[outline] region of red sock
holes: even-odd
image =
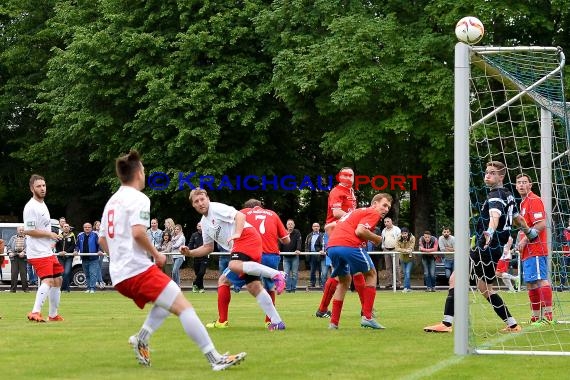
[[[538,289],[540,296],[541,305],[544,307],[551,307],[552,305],[552,288],[549,286],[545,286],[538,288]]]
[[[273,305],[275,305],[275,291],[268,291],[268,293],[270,296],[272,300]],[[270,317],[266,315],[265,318],[265,322],[271,322],[271,321]]]
[[[363,313],[364,315],[367,319],[371,319],[372,317],[372,312],[374,304],[376,294],[376,290],[375,286],[366,286],[363,290],[364,297],[364,301],[362,305],[363,309]]]
[[[323,294],[319,308],[320,312],[326,312],[333,296],[339,283],[337,278],[329,278],[325,284]]]
[[[532,311],[535,312],[540,316],[540,312],[541,302],[540,293],[538,288],[533,288],[528,291],[528,293]],[[535,314],[534,312],[533,315]]]
[[[229,305],[231,297],[230,287],[225,284],[218,287],[218,309],[219,315],[218,322],[222,323],[228,320],[228,315]]]
[[[334,299],[332,302],[332,306],[331,323],[332,323],[338,326],[343,305],[343,301]]]
[[[366,287],[365,278],[363,274],[362,273],[358,273],[354,275],[353,274],[352,282],[353,280],[354,287],[358,294],[360,299],[360,302],[363,309],[364,307],[365,298],[364,294],[364,290]]]

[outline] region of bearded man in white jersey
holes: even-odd
[[[28,261],[34,268],[40,281],[32,311],[27,316],[28,320],[35,322],[46,322],[41,313],[41,309],[45,300],[49,297],[49,321],[58,322],[65,320],[58,313],[61,291],[63,268],[54,254],[52,247],[54,241],[60,238],[57,234],[51,231],[51,221],[49,211],[44,201],[47,190],[45,179],[41,175],[33,174],[28,182],[33,196],[26,205],[23,212],[24,226],[24,232],[26,236],[26,250]]]
[[[116,160],[116,171],[122,185],[106,204],[102,218],[99,243],[110,256],[110,274],[113,285],[118,292],[134,301],[141,310],[149,302],[154,304],[140,330],[137,334],[130,337],[129,342],[133,348],[138,362],[145,366],[150,366],[150,351],[148,343],[151,336],[171,313],[178,317],[187,336],[196,343],[209,362],[214,371],[220,371],[243,361],[246,355],[245,351],[236,355],[220,354],[215,348],[213,343],[191,304],[183,295],[181,290],[174,281],[158,268],[164,265],[166,258],[163,254],[159,253],[147,237],[146,231],[150,223],[150,199],[140,191],[145,187],[145,172],[138,152],[132,151]],[[148,258],[147,253],[152,256],[156,265]]]

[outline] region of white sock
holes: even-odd
[[[222,355],[219,354],[215,348],[213,343],[206,329],[198,317],[194,309],[192,308],[187,308],[179,315],[179,319],[187,336],[191,338],[198,346],[210,363],[216,363],[221,359]]]
[[[272,302],[271,298],[265,289],[261,289],[263,290],[255,297],[258,303],[267,316],[271,319],[271,323],[276,324],[282,321],[279,314],[276,309]]]
[[[259,276],[268,278],[272,278],[279,274],[279,271],[269,267],[256,262],[248,261],[243,263],[243,272],[247,274],[255,276]]]
[[[38,288],[36,295],[34,306],[32,310],[32,312],[37,313],[41,312],[41,307],[42,309],[43,304],[48,296],[49,292],[50,286],[45,283],[42,283]]]
[[[151,335],[160,327],[166,318],[170,315],[170,311],[163,308],[157,305],[153,305],[153,306],[141,328],[138,334],[138,338],[145,342],[149,340]]]
[[[58,287],[51,287],[48,292],[49,300],[49,317],[56,317],[58,314],[58,309],[60,302],[61,289]]]
[[[514,288],[511,282],[510,278],[504,276],[500,278],[507,287],[508,287],[509,291],[514,291]]]

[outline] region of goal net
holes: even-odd
[[[469,242],[464,241],[475,234],[478,223],[488,226],[488,221],[482,221],[478,213],[487,197],[488,191],[483,181],[487,161],[502,161],[507,167],[504,185],[515,197],[520,206],[520,197],[515,188],[516,176],[521,173],[529,175],[533,183],[532,191],[543,199],[547,215],[549,277],[552,285],[554,324],[530,323],[531,306],[526,285],[522,279],[520,260],[510,271],[521,279],[519,291],[511,292],[499,278],[493,285],[522,329],[520,333],[501,334],[500,330],[505,327],[505,322],[498,317],[490,303],[473,287],[469,290],[467,257],[456,256],[456,261],[462,261],[456,289],[456,353],[559,355],[570,355],[570,293],[566,273],[570,268],[570,254],[564,232],[570,225],[570,170],[569,105],[564,98],[563,71],[565,60],[562,49],[551,47],[470,47],[459,43],[456,48],[455,146],[456,200],[456,238],[462,230],[463,250]],[[467,228],[458,229],[458,223],[467,223]],[[517,263],[515,251],[512,263]],[[511,234],[516,239],[516,229]]]

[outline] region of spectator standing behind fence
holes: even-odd
[[[394,225],[391,218],[388,217],[383,220],[385,226],[381,233],[382,239],[382,250],[386,252],[394,252],[396,247],[397,240],[401,233],[400,228]],[[392,288],[393,275],[394,271],[392,258],[392,254],[385,254],[384,257],[386,267],[389,277],[388,283],[386,286],[387,289]],[[401,287],[401,273],[398,254],[396,255],[394,260],[395,264],[396,281],[396,285],[399,290]]]
[[[106,285],[103,279],[102,275],[103,263],[105,255],[105,252],[100,252],[103,253],[98,256],[99,265],[98,270],[98,276],[96,284],[99,289],[105,289]],[[101,222],[97,220],[93,223],[93,232],[97,234],[97,238],[99,235]]]
[[[165,255],[166,259],[164,266],[160,269],[170,277],[172,277],[173,258],[171,254],[172,250],[172,246],[171,235],[169,232],[164,232],[162,235],[162,243],[157,250],[161,253]]]
[[[443,227],[442,231],[442,235],[439,237],[438,242],[439,250],[442,252],[455,252],[455,237],[451,234],[451,230],[447,227]],[[449,255],[444,255],[443,260],[445,268],[446,278],[449,279],[454,269],[454,257]]]
[[[70,292],[71,275],[72,271],[72,265],[74,258],[73,252],[74,253],[77,243],[75,234],[72,232],[68,223],[64,222],[62,227],[61,238],[56,243],[55,248],[58,259],[64,270],[61,291]]]
[[[149,240],[154,247],[158,249],[161,247],[163,240],[162,238],[163,232],[162,230],[158,228],[158,220],[155,218],[151,220],[151,226],[147,231],[147,235],[149,239]]]
[[[295,224],[292,219],[288,219],[286,223],[287,230],[291,241],[287,244],[279,242],[279,248],[280,252],[294,252],[294,255],[283,255],[283,269],[287,277],[286,284],[286,293],[293,293],[296,291],[299,271],[299,257],[302,247],[302,237],[300,231],[294,228]]]
[[[310,286],[315,287],[317,283],[317,271],[319,274],[319,287],[323,287],[326,281],[326,273],[323,275],[321,268],[321,260],[324,260],[324,254],[323,235],[320,231],[320,225],[316,222],[312,224],[312,231],[305,237],[305,252],[319,253],[318,255],[314,254],[308,255],[308,261],[310,269]]]
[[[171,218],[167,218],[164,222],[164,231],[162,232],[169,232],[171,236],[171,238],[174,234],[175,223],[173,219]]]
[[[403,268],[404,276],[404,288],[402,292],[405,293],[411,292],[411,273],[413,266],[413,251],[415,247],[415,237],[409,231],[406,227],[401,227],[401,233],[397,240],[396,245],[396,251],[400,253],[401,264]]]
[[[98,241],[99,238],[97,234],[93,232],[91,223],[85,223],[83,226],[83,231],[77,237],[77,243],[75,249],[76,252],[80,252],[81,254],[82,265],[86,278],[87,289],[84,293],[95,293],[97,280],[98,280],[100,270],[98,254],[102,254]]]
[[[174,228],[174,233],[172,236],[172,252],[179,252],[180,248],[186,245],[186,239],[183,233],[181,224],[176,224]],[[175,254],[171,256],[173,259],[172,278],[176,283],[176,284],[180,286],[181,279],[180,278],[180,269],[183,264],[185,260],[184,256],[180,254]]]
[[[209,255],[202,257],[195,257],[193,260],[193,269],[195,274],[195,278],[192,289],[193,293],[205,293],[204,284],[204,278],[209,261]],[[192,234],[188,243],[189,249],[194,249],[199,247],[203,245],[202,230],[201,223],[197,223],[197,231]]]
[[[438,251],[438,240],[433,236],[432,236],[430,231],[425,231],[423,235],[419,240],[419,249],[422,253],[422,263],[424,271],[424,280],[426,287],[426,292],[435,292],[436,281],[435,272],[435,255],[430,253]]]
[[[11,283],[10,292],[15,293],[17,288],[18,276],[20,277],[22,284],[22,288],[25,293],[29,292],[28,286],[27,275],[26,241],[23,225],[17,228],[17,234],[12,236],[8,242],[7,249],[11,265]]]

